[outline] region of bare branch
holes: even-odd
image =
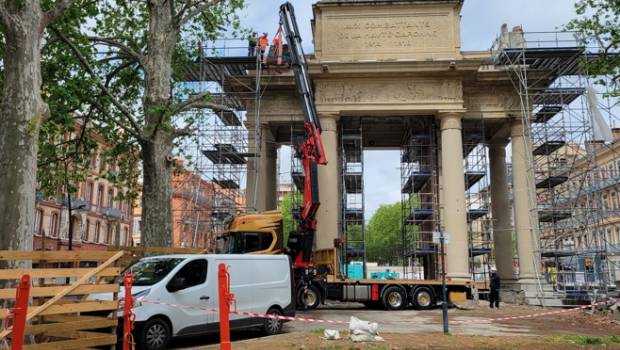
[[[170,106],[170,115],[173,116],[179,113],[195,108],[207,108],[222,111],[233,110],[231,107],[207,101],[207,100],[211,93],[201,93],[193,96],[186,100]]]
[[[63,15],[67,8],[71,6],[75,0],[57,0],[53,8],[46,12],[43,18],[40,26],[41,32],[51,23],[58,18]]]
[[[88,39],[96,43],[101,43],[118,48],[119,49],[133,59],[142,66],[144,66],[145,58],[142,54],[132,49],[128,46],[116,40],[111,38],[100,37],[94,36],[96,37],[88,37]]]
[[[181,28],[180,27],[202,12],[206,11],[209,7],[213,6],[217,6],[222,1],[220,0],[198,1],[194,2],[190,0],[188,0],[182,11],[184,14],[179,13],[179,16],[177,16],[177,27]],[[190,6],[186,5],[191,2]],[[187,7],[187,9],[184,8]]]
[[[123,115],[127,118],[133,129],[131,133],[138,139],[142,139],[141,129],[129,110],[124,106],[118,100],[97,76],[95,72],[88,61],[72,41],[62,33],[54,27],[51,27],[52,31],[64,42],[67,44],[76,56],[82,65],[93,78],[95,78],[97,84],[104,94],[109,97],[113,105],[120,110]]]

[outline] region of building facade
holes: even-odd
[[[112,246],[125,246],[133,244],[132,233],[132,201],[119,199],[120,195],[127,192],[127,188],[118,187],[113,183],[100,175],[103,171],[118,172],[118,166],[114,163],[108,163],[102,154],[108,147],[100,136],[95,134],[93,138],[97,141],[97,148],[90,162],[87,180],[83,182],[75,184],[77,191],[71,198],[72,215],[70,219],[67,196],[60,192],[54,197],[37,196],[34,238],[33,246],[35,250],[66,250],[69,246],[69,237],[72,236],[72,250],[105,250]],[[71,236],[69,232],[69,226],[72,226]],[[68,224],[71,219],[72,225]]]

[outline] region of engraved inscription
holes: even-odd
[[[317,83],[316,95],[316,99],[319,104],[345,104],[368,103],[407,103],[424,101],[425,102],[459,102],[462,98],[462,85],[460,81],[452,80],[409,80],[404,82],[392,81],[362,81],[358,82],[344,81],[325,81]]]
[[[326,43],[326,50],[338,50],[397,49],[415,50],[429,48],[449,48],[452,41],[451,24],[448,15],[436,16],[416,16],[412,15],[393,18],[386,17],[366,18],[329,18],[329,31],[335,34]]]

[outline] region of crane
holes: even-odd
[[[288,248],[294,260],[294,268],[305,268],[312,264],[311,259],[317,223],[316,218],[316,213],[320,205],[317,166],[328,164],[321,138],[321,127],[314,101],[314,96],[308,72],[308,66],[303,50],[293,6],[289,1],[280,6],[280,25],[283,31],[289,50],[290,64],[293,71],[304,116],[304,128],[305,136],[303,142],[294,145],[296,153],[302,160],[304,175],[304,182],[303,203],[299,211],[299,224],[297,232],[293,233],[289,236]]]

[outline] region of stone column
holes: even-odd
[[[321,136],[328,163],[327,165],[318,165],[319,196],[320,206],[317,212],[317,224],[316,249],[325,249],[334,248],[334,239],[339,238],[339,223],[340,203],[339,176],[338,115],[321,115],[320,119],[322,130]]]
[[[514,120],[511,126],[512,154],[513,197],[515,220],[515,227],[517,239],[517,248],[519,260],[519,283],[531,283],[527,281],[536,279],[540,268],[540,263],[538,247],[538,236],[537,215],[534,209],[536,205],[534,178],[530,164],[532,150],[529,139],[520,120]]]
[[[462,115],[458,113],[444,113],[439,115],[441,135],[441,155],[443,196],[442,201],[445,216],[443,219],[444,229],[448,234],[449,241],[447,245],[447,278],[471,278],[469,271],[469,259],[465,191],[463,159],[463,152],[461,122]]]
[[[502,280],[514,280],[513,266],[511,210],[508,182],[506,167],[506,141],[492,142],[489,147],[490,169],[490,184],[491,208],[493,223],[493,235],[495,259],[498,274]]]
[[[247,206],[258,211],[272,210],[277,208],[277,146],[267,124],[260,124],[260,150],[255,150],[254,142],[255,137],[253,128],[249,127],[249,148],[251,152],[257,153],[257,157],[253,157],[248,160],[247,181]]]

